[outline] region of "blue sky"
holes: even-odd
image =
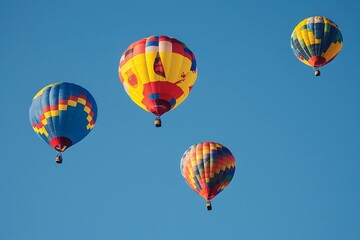
[[[314,1],[310,2],[268,1],[251,1],[232,3],[224,1],[75,1],[11,1],[1,0],[0,5],[0,80],[2,84],[0,99],[2,114],[0,121],[2,127],[0,181],[0,239],[8,240],[109,239],[200,239],[304,240],[351,240],[360,239],[360,191],[358,185],[360,181],[359,73],[358,64],[360,29],[358,25],[360,4],[356,1]],[[198,77],[191,94],[179,107],[163,116],[163,127],[159,129],[153,126],[153,116],[136,106],[126,94],[117,76],[118,65],[121,54],[132,42],[151,35],[167,35],[177,38],[187,44],[197,57]],[[33,132],[29,122],[28,112],[33,96],[43,87],[51,83],[63,81],[72,82],[87,88],[96,99],[99,111],[96,127],[84,140],[65,152],[63,165],[54,163],[55,152]],[[213,212],[206,211],[205,201],[188,187],[180,174],[179,165],[181,156],[188,147],[200,141],[216,141],[228,147],[236,158],[237,168],[232,183],[213,200]],[[325,15],[340,26],[344,40],[343,49],[335,60],[323,68],[321,77],[315,78],[312,69],[298,61],[290,49],[290,35],[296,24],[308,16]]]

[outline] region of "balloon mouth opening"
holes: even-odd
[[[157,101],[156,99],[156,104],[151,107],[151,113],[152,113],[157,116],[160,116],[167,112],[171,109],[171,106],[169,102],[165,100],[158,99]]]
[[[206,199],[208,201],[212,200],[215,196],[215,194],[214,193],[210,193],[210,195],[209,193]]]
[[[314,67],[320,67],[325,65],[326,63],[326,59],[324,57],[320,56],[315,56],[311,58],[308,61],[309,64]]]
[[[54,148],[55,150],[59,152],[63,152],[72,145],[72,141],[68,138],[64,137],[56,137],[50,140],[50,146]]]

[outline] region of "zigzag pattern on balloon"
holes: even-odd
[[[94,112],[90,109],[92,109],[92,105],[91,103],[86,101],[86,96],[81,94],[78,95],[80,96],[69,96],[69,99],[60,99],[58,100],[58,104],[50,106],[47,106],[42,109],[43,113],[39,117],[40,121],[38,124],[32,123],[32,126],[35,132],[38,133],[43,134],[47,137],[49,135],[45,127],[48,123],[47,119],[54,117],[58,117],[59,115],[59,111],[67,111],[68,107],[68,106],[73,107],[77,107],[78,103],[84,105],[83,110],[88,114],[86,118],[88,122],[87,126],[86,124],[86,130],[90,130],[95,126],[95,122],[93,118],[94,116]]]
[[[210,200],[227,187],[232,179],[235,172],[235,159],[229,150],[225,147],[218,143],[210,142],[205,142],[203,143],[199,143],[192,146],[184,153],[180,163],[180,169],[183,176],[191,188],[200,195],[207,200]]]

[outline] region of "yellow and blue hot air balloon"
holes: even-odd
[[[195,56],[192,52],[185,44],[174,38],[163,36],[152,36],[142,39],[131,44],[121,56],[118,73],[121,82],[127,93],[136,104],[145,110],[157,116],[155,120],[155,126],[160,128],[161,124],[160,116],[178,106],[189,94],[196,80],[197,74],[197,69]]]
[[[202,142],[194,145],[187,149],[183,155],[180,162],[180,170],[187,183],[190,187],[192,189],[207,201],[206,205],[208,210],[212,209],[210,200],[212,199],[229,185],[234,175],[236,162],[234,157],[228,148],[219,143],[213,142]]]
[[[314,16],[305,19],[298,24],[293,31],[291,37],[291,48],[298,59],[302,62],[314,68],[315,68],[315,75],[319,77],[320,73],[319,68],[330,62],[337,56],[341,49],[343,44],[343,39],[339,27],[333,22],[326,17],[318,16]]]
[[[29,112],[30,121],[33,129],[42,139],[58,152],[56,160],[57,164],[62,162],[62,152],[83,139],[93,128],[95,124],[97,116],[97,106],[94,98],[86,89],[78,85],[71,83],[63,82],[48,85],[39,91],[35,96],[30,107]]]

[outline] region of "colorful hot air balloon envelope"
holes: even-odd
[[[118,74],[121,82],[125,90],[132,100],[139,106],[145,110],[157,116],[155,120],[155,126],[160,128],[161,124],[160,116],[176,107],[186,99],[190,92],[196,80],[197,74],[197,69],[195,56],[189,48],[183,43],[177,39],[165,36],[152,36],[142,39],[131,44],[121,56]]]
[[[62,158],[61,153],[83,139],[93,128],[95,124],[97,116],[97,106],[94,98],[86,89],[78,85],[71,83],[63,82],[48,85],[39,91],[35,96],[30,107],[29,112],[30,121],[33,129],[40,137],[59,153],[56,159],[56,163],[62,163]]]
[[[314,68],[315,68],[315,75],[319,77],[320,73],[319,68],[330,62],[337,56],[341,49],[343,44],[343,39],[339,27],[333,22],[327,18],[320,16],[313,16],[305,19],[298,24],[293,31],[291,37],[291,48],[298,59],[302,62]]]
[[[212,208],[210,200],[222,191],[228,186],[234,175],[235,171],[235,159],[229,149],[218,143],[212,142],[203,142],[194,145],[187,149],[183,155],[180,162],[180,167],[181,173],[190,187],[207,201],[207,209],[211,210]]]

